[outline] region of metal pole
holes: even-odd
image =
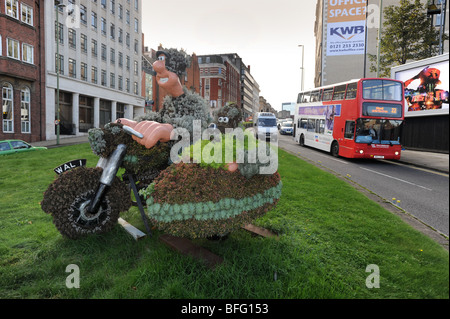
[[[443,47],[444,49],[443,42],[443,31],[445,18],[446,4],[446,0],[442,0],[441,3],[440,23],[440,27],[439,44],[439,54],[443,55]]]
[[[55,8],[56,18],[56,36],[57,34],[56,41],[57,49],[56,60],[56,64],[57,86],[56,100],[57,106],[57,118],[56,122],[57,128],[56,126],[57,132],[57,139],[56,144],[59,145],[60,143],[60,115],[59,86],[59,76],[60,70],[59,63],[60,65],[59,46],[59,36],[60,38],[59,29],[59,7],[64,7],[65,5],[59,3],[59,0],[56,4]]]
[[[377,57],[377,78],[379,78],[380,68],[380,50],[381,40],[382,28],[383,4],[383,0],[380,0],[379,11],[379,21],[378,38]]]
[[[363,78],[367,77],[366,76],[366,67],[367,61],[366,63],[367,57],[367,44],[368,30],[367,26],[368,10],[368,2],[366,2],[366,11],[365,28],[365,40],[364,63]]]
[[[301,91],[305,90],[304,89],[304,45],[299,45],[297,46],[302,47],[302,59],[301,72],[302,70],[301,77]]]

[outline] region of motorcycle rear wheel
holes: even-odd
[[[62,174],[52,183],[44,194],[44,198],[41,204],[42,209],[47,213],[51,214],[53,218],[53,222],[60,233],[64,236],[73,239],[77,239],[90,234],[96,234],[108,232],[116,225],[121,212],[126,211],[131,207],[131,202],[130,191],[126,184],[117,177],[115,177],[114,181],[103,197],[99,209],[91,214],[88,210],[90,202],[94,198],[102,171],[102,168],[93,168],[79,167]]]

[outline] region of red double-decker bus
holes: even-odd
[[[400,135],[404,116],[404,97],[403,82],[391,79],[377,78],[366,78],[317,88],[299,93],[297,103],[294,120],[294,138],[301,146],[305,145],[329,152],[334,156],[340,156],[350,158],[389,159],[400,159],[401,153]]]

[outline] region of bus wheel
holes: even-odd
[[[300,146],[304,146],[304,136],[303,133],[300,137],[300,138],[299,142]]]
[[[331,151],[330,151],[332,156],[337,157],[339,156],[339,146],[338,142],[334,141],[336,142],[333,142],[331,147]]]

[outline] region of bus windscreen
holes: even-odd
[[[374,100],[397,101],[402,101],[403,97],[402,87],[401,83],[395,81],[387,80],[363,80],[363,98],[367,100]]]

